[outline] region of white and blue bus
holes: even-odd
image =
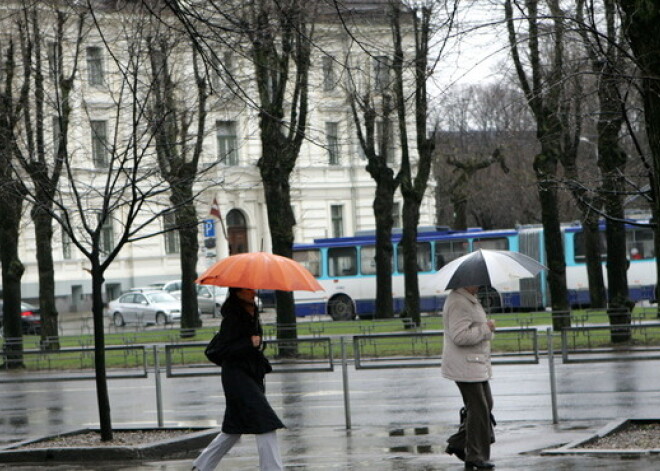
[[[324,288],[324,292],[295,292],[296,315],[300,317],[326,314],[337,320],[374,316],[376,287],[375,238],[373,233],[351,237],[319,239],[310,244],[294,244],[294,259],[306,267]],[[417,260],[420,291],[420,304],[422,312],[437,312],[442,309],[446,293],[429,287],[424,280],[455,258],[480,248],[519,251],[545,264],[543,229],[539,226],[526,226],[515,229],[454,231],[444,228],[420,228],[418,232]],[[655,263],[652,228],[627,226],[627,244],[631,257],[628,275],[631,299],[635,301],[655,299]],[[550,305],[546,272],[532,279],[512,280],[510,284],[485,289],[480,294],[483,303],[492,310],[539,310]],[[582,231],[580,225],[564,225],[562,229],[565,247],[567,282],[570,303],[574,306],[589,306],[589,297]],[[404,306],[403,254],[400,246],[401,234],[396,232],[392,238],[394,249],[392,283],[394,312],[401,312]]]

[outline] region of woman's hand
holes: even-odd
[[[253,347],[258,348],[261,344],[261,336],[252,336],[251,339]]]
[[[493,320],[488,320],[487,323],[487,325],[491,332],[495,331],[495,321]]]

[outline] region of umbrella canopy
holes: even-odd
[[[455,259],[443,267],[428,280],[429,285],[441,290],[454,289],[469,286],[491,286],[506,283],[516,279],[533,277],[540,272],[547,268],[530,257],[517,252],[481,249]]]
[[[257,289],[269,289],[285,291],[317,291],[324,290],[311,273],[299,263],[289,258],[263,252],[254,252],[232,255],[217,262],[202,274],[196,281],[200,284]]]

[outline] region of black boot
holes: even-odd
[[[465,464],[465,469],[470,471],[474,470],[491,469],[495,468],[495,466],[492,462],[486,461],[466,461]]]

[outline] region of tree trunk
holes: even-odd
[[[377,180],[376,196],[373,203],[376,226],[376,300],[374,317],[379,318],[390,318],[394,316],[392,292],[392,277],[393,245],[391,241],[393,221],[392,213],[393,209],[393,196],[396,186],[391,182],[386,182],[381,180]]]
[[[548,268],[548,283],[550,292],[553,322],[553,328],[558,331],[565,327],[570,325],[570,319],[567,314],[569,310],[568,295],[566,284],[565,259],[561,228],[557,205],[556,184],[554,180],[557,159],[553,157],[554,153],[547,148],[535,157],[535,169],[537,176],[538,189],[541,206],[541,214],[544,233],[544,243]],[[543,138],[541,138],[543,147]]]
[[[58,317],[55,301],[55,293],[54,268],[52,250],[52,239],[53,235],[52,218],[48,210],[35,207],[31,213],[32,219],[35,227],[37,264],[39,273],[39,303],[41,319],[41,347],[45,350],[59,350],[60,346],[59,340]],[[42,204],[50,206],[52,200],[49,196]]]
[[[453,227],[454,230],[465,231],[467,230],[467,198],[461,198],[453,201],[454,214]]]
[[[605,205],[606,213],[610,216],[606,223],[607,257],[608,291],[608,315],[611,325],[616,327],[611,330],[611,339],[614,344],[628,341],[631,337],[630,325],[631,319],[631,310],[634,305],[628,297],[628,284],[626,271],[628,266],[626,244],[625,226],[623,222],[624,214],[620,193],[622,187],[618,173],[614,175],[610,171],[605,177]]]
[[[3,323],[5,342],[4,341],[5,359],[4,368],[11,369],[24,368],[23,357],[23,345],[21,321],[21,281],[24,271],[24,267],[18,255],[18,247],[20,232],[20,224],[22,205],[22,197],[17,189],[18,185],[4,179],[4,183],[0,188],[0,195],[2,199],[2,205],[0,205],[0,262],[2,266]]]
[[[202,325],[199,313],[196,287],[194,282],[197,276],[198,249],[199,251],[197,215],[191,187],[187,184],[171,185],[172,192],[171,201],[176,213],[176,224],[178,228],[180,244],[181,284],[181,307],[182,311],[180,337],[185,338],[195,336],[195,330]]]
[[[587,215],[586,219],[583,223],[583,230],[585,237],[586,263],[588,276],[590,300],[590,308],[604,308],[606,305],[606,296],[601,257],[602,252],[598,216]]]
[[[98,257],[91,260],[92,264],[92,310],[94,330],[95,372],[95,377],[97,398],[97,402],[99,413],[101,441],[112,441],[113,435],[110,404],[108,392],[106,366],[104,328],[104,312],[103,293],[104,275],[99,263]]]
[[[417,227],[419,220],[419,204],[413,201],[409,198],[404,198],[403,213],[403,235],[401,240],[404,256],[405,303],[405,310],[402,316],[410,317],[413,325],[418,327],[421,323],[417,254]]]
[[[280,174],[278,178],[274,176],[275,172],[260,166],[265,193],[273,253],[285,257],[292,258],[293,252],[293,228],[295,221],[290,202],[290,192],[288,178]],[[277,340],[292,340],[293,342],[280,345],[279,352],[280,356],[291,357],[297,355],[297,345],[295,341],[297,337],[295,310],[293,292],[276,291]],[[270,152],[263,148],[263,153]]]
[[[623,11],[624,31],[629,41],[638,66],[641,70],[642,84],[642,94],[646,127],[646,132],[652,156],[652,171],[649,176],[653,199],[652,209],[654,224],[654,241],[655,255],[660,254],[660,231],[657,226],[660,221],[660,81],[656,78],[660,76],[660,56],[658,52],[660,48],[660,7],[657,3],[644,0],[617,0]],[[656,263],[656,279],[660,281],[660,264]],[[660,317],[660,302],[658,308],[658,317]]]

